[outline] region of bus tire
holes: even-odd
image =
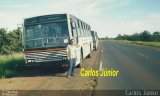
[[[83,63],[83,54],[81,49],[80,58],[80,62],[77,67],[80,68],[82,67]]]
[[[91,54],[92,50],[91,49],[91,45],[90,48],[90,52],[88,56],[86,57],[91,58]]]
[[[98,45],[96,44],[95,52],[96,51],[98,50]]]
[[[97,51],[97,48],[93,49],[96,51]]]

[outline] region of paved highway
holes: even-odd
[[[115,77],[100,77],[100,75],[97,79],[97,85],[95,88],[95,90],[122,90],[131,89],[135,90],[154,89],[160,89],[160,51],[159,49],[146,47],[133,45],[125,44],[118,43],[113,41],[102,41],[102,52],[101,57],[100,70],[102,66],[102,68],[113,69],[119,70],[119,76]]]

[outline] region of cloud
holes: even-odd
[[[116,37],[118,33],[119,34],[132,34],[138,32],[136,33],[143,32],[145,30],[147,30],[151,32],[152,33],[156,31],[160,31],[160,26],[159,28],[160,22],[160,13],[156,13],[158,14],[151,14],[146,16],[142,19],[141,20],[127,21],[120,21],[114,22],[116,21],[111,21],[105,22],[104,20],[104,23],[103,23],[99,22],[100,25],[100,23],[104,26],[101,26],[101,28],[97,30],[103,29],[102,32],[103,31],[100,35],[99,33],[99,35],[103,36],[105,34],[108,36],[112,37]],[[105,30],[104,32],[103,30]]]
[[[17,14],[10,13],[12,14],[8,13],[0,12],[0,28],[6,28],[10,30],[15,28],[18,26],[16,25],[22,22],[22,17]]]
[[[17,24],[22,23],[23,23],[23,19],[26,18],[36,16],[49,14],[66,13],[70,13],[85,21],[86,22],[91,25],[92,30],[93,30],[97,31],[100,37],[104,37],[105,35],[110,37],[114,37],[118,34],[130,34],[143,31],[143,30],[154,31],[160,30],[158,24],[159,26],[160,19],[160,15],[159,13],[149,14],[140,19],[131,20],[125,21],[120,19],[118,20],[114,20],[113,18],[109,18],[105,15],[111,14],[114,11],[122,7],[132,4],[132,0],[37,0],[33,1],[29,0],[18,0],[16,1],[8,2],[4,4],[0,4],[0,27],[4,27],[4,28],[8,27],[9,31],[17,27]],[[143,12],[140,10],[136,11],[134,12]]]
[[[160,22],[160,13],[156,13],[158,14],[152,14],[148,15],[145,17],[144,18],[144,19],[137,21],[129,22],[131,23],[127,25],[128,28],[133,30],[135,32],[139,32],[145,30],[152,31],[150,32],[159,31],[160,30],[160,26],[159,28]]]
[[[93,0],[95,1],[89,0],[84,1],[80,0],[61,0],[57,1],[53,0],[41,0],[37,1],[40,3],[26,2],[23,1],[23,0],[20,2],[15,2],[15,1],[12,3],[10,2],[5,5],[0,6],[0,27],[7,27],[10,29],[14,28],[17,24],[18,23],[23,23],[23,18],[26,18],[36,16],[49,14],[66,13],[70,13],[80,18],[80,19],[84,19],[84,21],[95,17],[99,14],[100,14],[101,10],[98,8],[99,4],[103,2],[103,0]],[[4,9],[6,10],[1,10]]]

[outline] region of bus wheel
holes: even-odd
[[[91,58],[91,46],[90,48],[90,52],[88,56],[86,57]]]
[[[98,47],[96,43],[96,46],[95,51],[97,51]]]

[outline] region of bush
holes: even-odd
[[[21,52],[22,50],[22,38],[21,33],[22,33],[20,29],[12,30],[14,31],[7,32],[7,30],[3,28],[1,28],[0,31],[0,55],[7,55],[12,53],[13,52]]]
[[[10,77],[14,75],[16,75],[17,70],[22,68],[25,64],[24,57],[23,59],[23,54],[21,53],[16,53],[12,55],[6,55],[0,56],[0,77]]]
[[[123,40],[136,41],[141,41],[149,42],[153,41],[151,42],[156,41],[156,42],[160,41],[160,32],[154,32],[153,34],[149,33],[151,32],[145,31],[144,32],[132,34],[133,35],[124,35],[118,34],[118,36],[114,39],[119,40]]]
[[[2,46],[1,49],[0,53],[3,54],[7,55],[11,54],[11,50],[9,46],[7,44],[6,46]]]

